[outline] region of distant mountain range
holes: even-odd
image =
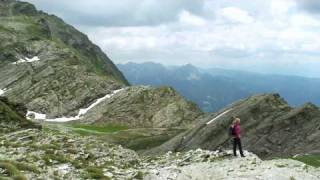
[[[298,106],[308,102],[312,102],[318,105],[320,104],[320,79],[316,78],[308,78],[296,76],[272,75],[255,73],[217,68],[201,69],[189,64],[182,66],[166,66],[156,63],[149,62],[139,64],[135,63],[117,64],[118,67],[123,73],[129,82],[133,85],[171,86],[176,89],[186,97],[195,102],[206,112],[214,112],[237,100],[245,98],[255,94],[268,93],[278,93],[287,100],[290,105],[294,106]]]

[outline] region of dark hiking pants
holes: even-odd
[[[241,156],[244,156],[241,143],[241,139],[239,138],[234,138],[233,141],[233,152],[235,157],[237,155],[236,150],[237,146],[238,146],[240,153]]]

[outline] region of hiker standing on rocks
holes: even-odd
[[[240,122],[240,118],[235,118],[235,119],[232,126],[233,144],[233,150],[234,156],[237,156],[237,151],[236,153],[237,146],[238,146],[240,153],[241,157],[245,157],[243,153],[241,142],[241,133]]]

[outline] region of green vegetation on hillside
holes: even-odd
[[[299,156],[295,158],[292,159],[300,161],[308,165],[316,167],[320,167],[320,155],[305,155],[303,156]]]
[[[73,131],[82,135],[95,135],[103,133],[111,133],[123,130],[127,130],[128,128],[129,127],[118,125],[101,125],[103,126],[93,125],[79,124],[76,124],[72,125],[68,128],[71,128]]]
[[[112,143],[119,144],[127,148],[135,150],[144,150],[158,146],[185,130],[186,129],[172,128],[137,128],[133,129],[122,125],[113,124],[107,125],[100,125],[78,124],[72,124],[66,125],[45,123],[43,129],[47,131],[57,131],[57,134],[61,130],[65,129],[74,133],[79,134],[83,136],[94,136],[98,137],[104,141]]]

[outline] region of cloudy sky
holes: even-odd
[[[36,5],[40,9],[58,16],[87,34],[92,41],[100,46],[115,63],[122,63],[130,61],[137,62],[153,61],[169,65],[178,65],[190,63],[200,67],[221,67],[231,69],[237,69],[267,73],[288,74],[316,77],[320,77],[320,0],[187,0],[73,0],[26,0]]]

